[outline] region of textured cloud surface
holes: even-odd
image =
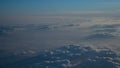
[[[32,67],[37,68],[47,68],[45,67],[50,68],[48,67],[57,68],[62,68],[60,67],[65,68],[86,68],[90,67],[95,68],[103,68],[107,67],[112,68],[119,68],[120,62],[119,64],[120,60],[117,59],[120,59],[120,56],[115,53],[115,52],[111,50],[106,48],[102,49],[97,49],[99,50],[93,49],[90,47],[83,46],[79,45],[68,45],[63,47],[62,47],[52,50],[46,50],[38,55],[22,60],[17,62],[9,63],[9,67],[14,68],[19,68],[23,67],[28,68]],[[3,65],[0,66],[3,67],[9,68],[7,66]]]

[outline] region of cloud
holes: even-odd
[[[88,36],[83,39],[86,40],[99,40],[104,39],[102,40],[108,39],[116,37],[115,36],[111,34],[106,34],[102,33],[104,34],[93,34]]]
[[[120,26],[120,24],[103,24],[101,25],[102,24],[98,25],[91,26],[91,28],[98,28],[101,29],[99,28],[110,29],[119,28]]]
[[[112,68],[116,68],[118,66],[119,68],[119,60],[115,59],[120,57],[113,51],[109,49],[105,48],[104,50],[100,49],[98,50],[100,51],[95,51],[97,50],[90,47],[88,47],[81,45],[67,45],[59,48],[57,48],[53,50],[44,51],[40,53],[37,55],[33,56],[33,57],[18,61],[14,63],[12,63],[11,62],[10,67],[19,67],[17,68],[25,67],[27,64],[27,66],[38,67],[55,67],[59,68],[64,67],[79,68],[84,68],[82,67],[86,68],[90,67],[95,68],[101,67],[102,68],[107,67]],[[70,52],[65,52],[65,51],[69,51]],[[6,67],[5,65],[4,67]]]

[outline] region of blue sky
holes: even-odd
[[[13,15],[16,14],[36,14],[34,15],[41,14],[45,14],[49,13],[48,14],[56,13],[60,14],[59,13],[69,12],[67,13],[73,12],[88,11],[115,11],[120,9],[120,0],[0,0],[0,14],[6,15],[13,14]]]

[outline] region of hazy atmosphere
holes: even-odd
[[[120,68],[120,41],[119,43],[120,37],[120,0],[0,0],[0,68]]]

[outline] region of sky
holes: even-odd
[[[103,12],[110,11],[119,11],[120,7],[119,8],[120,4],[120,0],[0,0],[0,15],[32,15],[47,14],[54,14],[69,13],[75,13],[86,12],[93,11],[91,12],[100,11],[105,11]]]

